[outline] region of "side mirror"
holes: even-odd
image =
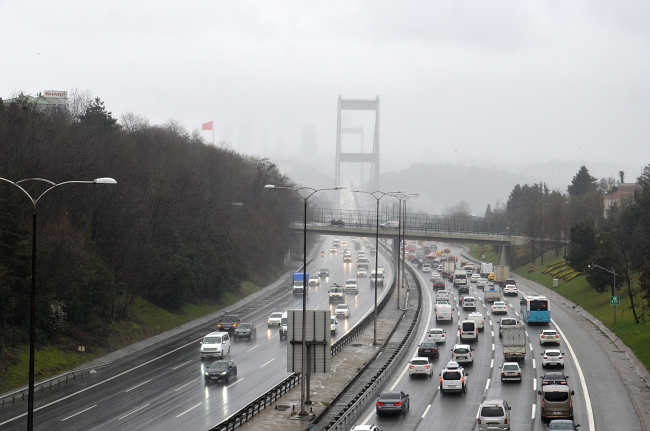
[[[541,395],[542,393],[542,391],[537,391],[538,395]]]
[[[572,395],[574,395],[574,391],[572,389],[571,394]]]
[[[512,407],[508,406],[508,410],[511,410],[511,408]]]
[[[465,373],[465,376],[469,376],[469,374],[467,373]]]
[[[545,353],[541,353],[539,354],[543,356],[544,354]]]

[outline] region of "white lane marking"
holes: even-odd
[[[533,343],[529,343],[529,348],[531,352],[533,351],[532,344]]]
[[[537,381],[535,378],[533,381],[533,389],[535,393],[537,390]]]
[[[192,360],[188,360],[190,361],[187,361],[171,369],[174,370],[175,370],[191,362],[192,362]]]
[[[270,360],[259,367],[260,368],[264,367],[276,359],[274,358]]]
[[[178,390],[182,389],[187,386],[191,384],[192,383],[196,382],[198,379],[199,378],[195,379],[181,386],[174,390],[174,392],[178,391]]]
[[[247,352],[249,352],[260,346],[259,344],[247,350]]]
[[[490,326],[494,325],[493,324],[491,320],[488,320]]]
[[[228,386],[226,386],[227,389],[230,388],[240,382],[246,378],[242,378],[240,379],[239,379],[234,383]]]
[[[177,418],[187,413],[197,407],[203,404],[203,402],[201,402],[187,410],[176,416]]]
[[[430,403],[425,410],[422,416],[421,417],[423,420],[425,417],[432,405]]]
[[[491,332],[491,338],[495,337],[494,336],[494,332],[492,330]]]
[[[564,340],[566,345],[570,352],[577,369],[579,376],[585,399],[587,410],[589,425],[588,429],[595,430],[595,426],[594,421],[592,408],[589,394],[584,375],[573,350],[571,345],[559,327],[553,319],[550,320],[556,328],[560,335]]]
[[[203,336],[201,338],[194,340],[153,359],[132,368],[107,379],[68,395],[60,398],[52,402],[34,409],[35,412],[46,408],[77,395],[113,380],[142,367],[187,347],[194,344],[203,339]],[[11,422],[27,415],[27,412],[14,417],[0,424],[1,425]]]
[[[532,359],[532,366],[534,370],[536,367],[536,360],[534,359]]]
[[[494,359],[491,359],[490,368],[493,368],[494,366]]]
[[[536,404],[532,404],[532,412],[531,419],[534,420],[535,418],[536,408]]]
[[[142,406],[130,412],[123,416],[118,418],[118,420],[121,420],[145,408],[151,404],[149,403],[147,404]]]
[[[495,344],[492,344],[492,351],[496,350],[495,349]]]
[[[61,422],[65,421],[69,419],[87,411],[97,406],[98,405],[94,405],[92,406],[87,408],[76,413],[61,420]]]
[[[519,317],[519,313],[516,311],[515,310],[515,314],[518,318]]]
[[[480,405],[479,408],[477,411],[477,413],[475,419],[478,419],[479,418],[480,410]]]
[[[487,379],[485,390],[489,389],[490,379]]]
[[[529,338],[530,338],[528,333],[529,332],[525,331],[526,337]]]
[[[124,391],[126,392],[130,392],[130,391],[148,383],[154,379],[150,379],[137,385],[126,390]]]

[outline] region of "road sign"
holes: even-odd
[[[610,306],[620,306],[620,296],[610,296]]]

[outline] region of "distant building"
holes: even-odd
[[[52,108],[63,109],[67,108],[68,101],[67,96],[67,91],[59,91],[47,90],[42,93],[38,93],[37,96],[26,95],[20,96],[30,103],[36,105],[37,109],[42,110],[50,109]],[[20,99],[18,98],[3,99],[3,103],[8,104],[16,102]]]
[[[622,201],[632,199],[636,190],[641,190],[641,186],[636,183],[619,183],[614,187],[612,187],[612,190],[604,196],[604,217],[607,217],[607,212],[611,205],[615,203],[620,206]]]

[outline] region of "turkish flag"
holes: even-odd
[[[213,121],[210,121],[210,122],[202,124],[202,130],[213,130]]]

